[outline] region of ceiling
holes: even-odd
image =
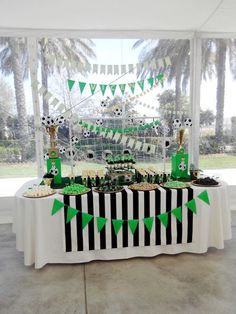
[[[109,34],[130,33],[140,32],[147,35],[157,31],[180,32],[223,33],[236,33],[236,0],[147,0],[143,1],[139,0],[93,0],[89,1],[73,0],[28,0],[14,1],[14,7],[12,2],[8,0],[0,0],[0,31],[1,35],[12,33],[18,34],[26,34],[47,33],[51,35],[57,35],[64,32],[68,33],[79,32],[92,34]]]

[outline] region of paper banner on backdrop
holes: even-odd
[[[113,131],[109,131],[111,132],[108,132],[106,138],[111,139],[112,139],[114,134]]]
[[[53,215],[57,213],[58,211],[64,207],[64,203],[63,203],[60,201],[56,199],[54,199],[52,211],[51,209],[51,215]]]
[[[129,73],[133,73],[134,71],[134,65],[132,64],[130,64],[129,63],[128,68]]]
[[[61,103],[61,105],[60,103],[57,109],[60,113],[61,112],[65,110],[65,105]]]
[[[106,223],[108,219],[103,217],[96,217],[97,227],[98,232],[100,232],[102,230]]]
[[[117,85],[113,84],[110,84],[109,87],[113,96],[114,96],[116,89]]]
[[[108,65],[107,68],[107,74],[111,74],[112,76],[113,72],[113,66],[112,65]]]
[[[42,95],[46,92],[46,88],[43,86],[42,85],[38,91],[39,94]]]
[[[152,60],[150,64],[150,68],[153,70],[155,70],[157,67],[156,61],[154,60]]]
[[[98,64],[93,64],[93,73],[99,74],[98,73]]]
[[[127,84],[119,84],[119,87],[121,91],[121,92],[123,96],[125,91],[126,85]]]
[[[204,191],[200,193],[197,197],[209,205],[210,205],[209,197],[208,196],[208,192],[206,191]]]
[[[133,234],[134,234],[139,222],[139,220],[137,219],[131,219],[133,220],[128,220],[128,224],[132,233]]]
[[[67,81],[70,92],[71,91],[75,83],[75,81],[73,80],[69,80]]]
[[[153,87],[154,83],[154,78],[152,77],[148,78],[147,81],[149,82],[151,89]]]
[[[149,153],[151,154],[155,154],[156,146],[152,144],[150,144],[150,149]]]
[[[56,98],[52,99],[54,100],[48,105],[55,107],[56,107],[56,106],[59,102],[60,101]]]
[[[132,93],[134,94],[135,88],[135,82],[130,82],[132,83],[128,83],[129,86]]]
[[[165,57],[165,62],[166,66],[170,66],[171,65],[171,61],[170,57]]]
[[[197,210],[196,203],[195,199],[192,199],[192,200],[186,203],[185,206],[189,208],[192,212],[196,214]]]
[[[126,69],[126,65],[121,65],[121,74],[125,74],[127,72]]]
[[[116,132],[113,138],[114,141],[118,142],[120,138],[121,134],[117,132],[117,134]]]
[[[100,89],[102,93],[102,95],[104,95],[107,87],[108,86],[104,84],[100,84]]]
[[[137,62],[136,67],[138,74],[142,69],[142,65],[144,64],[140,63],[138,63]]]
[[[89,85],[90,87],[91,93],[94,94],[97,86],[97,84],[90,83]]]
[[[171,211],[174,216],[178,219],[178,221],[182,222],[182,207],[178,207],[176,208]]]
[[[135,145],[134,150],[138,150],[139,151],[141,149],[142,143],[141,141],[137,141]]]
[[[44,97],[44,99],[48,102],[51,97],[54,96],[49,92],[48,91]]]
[[[125,145],[128,139],[128,137],[124,135],[123,134],[120,144],[124,144]]]
[[[114,65],[114,74],[118,74],[119,76],[119,66],[118,65]]]
[[[68,207],[67,212],[66,223],[70,222],[74,216],[76,216],[79,211],[76,209],[69,206]]]
[[[117,235],[121,228],[124,221],[122,220],[112,219],[112,221],[115,233]]]
[[[164,213],[156,216],[158,217],[158,218],[167,229],[168,223],[168,213]]]
[[[144,143],[143,146],[142,151],[148,153],[150,153],[151,148],[151,144],[147,143]]]
[[[71,111],[72,110],[69,110],[65,112],[64,111],[63,116],[66,118],[70,118],[72,114]]]
[[[164,65],[163,59],[158,59],[157,64],[158,62],[158,66],[161,68],[165,66]]]
[[[148,218],[144,218],[143,221],[145,225],[149,232],[151,232],[153,224],[154,217],[146,217]]]
[[[100,74],[106,74],[106,69],[105,65],[100,65]]]
[[[132,149],[134,145],[135,139],[131,138],[129,138],[129,140],[127,144],[127,147],[130,147]]]
[[[82,228],[83,230],[92,219],[93,217],[94,216],[86,213],[81,213],[82,217]]]
[[[86,63],[85,66],[85,71],[90,72],[91,70],[91,64],[90,63]],[[83,65],[82,64],[82,66],[83,66]]]
[[[140,80],[142,81],[138,81],[137,83],[140,87],[143,92],[144,90],[144,80]]]
[[[82,95],[84,89],[86,85],[86,83],[84,82],[79,82],[79,88]]]

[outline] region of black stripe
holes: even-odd
[[[171,227],[171,214],[169,213],[168,216],[168,225],[166,229],[166,245],[171,244],[172,240]],[[166,189],[166,212],[168,212],[170,212],[172,208],[171,207],[171,203],[172,193],[171,189]]]
[[[116,219],[116,193],[111,193],[110,196],[110,204],[111,216],[111,220],[113,219]],[[112,248],[117,248],[117,239],[112,222],[112,220],[111,223],[111,237],[112,243],[111,243]]]
[[[150,192],[148,191],[144,191],[144,215],[145,219],[146,217],[150,217]],[[150,246],[150,233],[146,227],[145,225],[144,230],[144,245],[146,246]]]
[[[129,219],[128,218],[128,203],[127,194],[126,190],[123,190],[122,193],[122,219],[125,220]],[[129,222],[125,221],[124,222],[122,226],[123,240],[123,247],[128,247],[128,223]]]
[[[156,236],[155,243],[157,245],[161,245],[161,224],[160,220],[156,217],[155,218],[155,232]],[[158,188],[156,191],[155,189],[155,216],[159,215],[162,212],[160,211],[161,205],[161,192]]]
[[[182,222],[181,222],[177,219],[176,218],[177,226],[177,244],[180,243],[182,243]],[[182,189],[177,189],[177,207],[181,207],[181,212],[182,214],[182,209],[183,193]]]
[[[139,219],[139,197],[138,193],[140,193],[137,191],[133,191],[133,219]],[[139,246],[139,227],[137,227],[133,235],[133,246]]]
[[[72,251],[71,234],[71,222],[66,223],[66,219],[67,215],[68,207],[70,204],[70,197],[68,195],[64,195],[64,200],[63,200],[65,205],[64,208],[64,216],[65,234],[65,238],[66,252],[70,252]]]
[[[94,237],[95,219],[93,219],[89,222],[88,226],[89,240],[89,250],[94,250],[94,241],[95,241]],[[87,202],[88,210],[88,214],[94,215],[93,197],[92,189],[87,195]]]
[[[77,237],[77,250],[79,251],[83,251],[83,236],[82,221],[82,217],[81,213],[82,209],[82,204],[81,195],[77,195],[75,198],[76,205],[76,209],[80,212],[76,215],[76,219]]]
[[[99,217],[105,217],[105,194],[103,193],[99,193]],[[102,230],[100,232],[100,249],[106,249],[106,226],[104,226]]]
[[[193,228],[193,212],[189,209],[188,208],[187,218],[188,222],[187,237],[187,243],[191,243],[192,242]],[[188,188],[188,201],[192,200],[193,198],[193,190],[192,188]]]

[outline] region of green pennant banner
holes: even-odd
[[[107,87],[108,86],[104,84],[100,84],[100,89],[102,93],[102,95],[104,95]]]
[[[117,85],[113,84],[112,84],[110,85],[109,85],[112,95],[114,96],[116,89]]]
[[[147,218],[143,218],[143,221],[145,225],[149,232],[151,232],[153,224],[154,217],[145,217]]]
[[[115,233],[117,235],[124,221],[125,220],[122,220],[112,219],[112,221]]]
[[[192,200],[186,203],[185,206],[189,208],[192,212],[196,214],[197,210],[196,206],[196,202],[195,199],[192,199]]]
[[[101,217],[97,217],[96,219],[98,232],[100,232],[103,228],[105,225],[107,221],[107,218]]]
[[[121,91],[121,92],[123,96],[125,91],[126,85],[127,84],[119,84],[119,87]]]
[[[92,95],[93,93],[94,95],[97,85],[98,84],[91,83],[89,84]]]
[[[130,82],[132,83],[128,83],[129,86],[132,93],[134,94],[135,88],[135,82]]]
[[[138,81],[137,83],[140,87],[143,92],[144,90],[144,80],[140,80],[142,81]]]
[[[63,203],[60,201],[56,199],[54,199],[53,207],[51,211],[51,215],[53,215],[57,213],[60,209],[64,207],[64,203]]]
[[[168,213],[164,213],[156,216],[158,217],[158,218],[167,229],[168,223]]]
[[[197,197],[209,205],[210,205],[209,197],[208,196],[208,192],[206,191],[204,191],[200,193]]]
[[[148,78],[147,80],[149,83],[151,87],[152,88],[154,84],[154,78],[152,77]]]
[[[79,82],[79,88],[82,95],[84,89],[86,85],[86,83],[84,82]]]
[[[84,229],[88,223],[92,220],[93,217],[94,216],[86,213],[81,212],[83,213],[81,213],[82,215],[82,229]]]
[[[131,219],[133,220],[128,220],[128,224],[132,233],[133,235],[138,225],[139,221],[138,219]]]
[[[77,215],[78,211],[78,210],[69,206],[68,207],[67,212],[66,223],[70,222],[75,215]]]
[[[67,84],[68,82],[69,91],[70,89],[70,92],[73,87],[75,83],[75,81],[73,80],[68,79]]]
[[[181,222],[182,220],[182,207],[178,207],[176,208],[171,211],[172,213],[178,220],[179,221]]]
[[[156,79],[160,82],[162,87],[164,86],[164,76],[161,72],[161,74],[157,75]]]

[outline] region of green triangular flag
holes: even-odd
[[[86,225],[90,222],[93,217],[94,216],[86,213],[82,213],[82,229],[86,227]]]
[[[107,218],[101,217],[96,217],[97,227],[99,233],[103,228],[105,225],[107,221]]]
[[[132,93],[134,93],[135,89],[135,82],[130,82],[132,83],[128,83],[128,84],[130,88]]]
[[[69,91],[70,89],[70,92],[73,87],[75,83],[75,81],[73,80],[68,79],[67,84],[68,82]]]
[[[94,94],[95,90],[96,90],[97,84],[92,83],[88,84],[90,85],[90,89],[92,94]]]
[[[84,89],[86,85],[86,83],[84,82],[79,82],[79,86],[81,94],[82,94]]]
[[[172,210],[172,213],[181,223],[182,219],[182,207],[180,207],[182,206],[178,207]]]
[[[143,92],[144,90],[144,80],[139,81],[137,82]]]
[[[204,191],[200,193],[197,197],[209,205],[210,205],[209,197],[208,196],[208,192],[206,191]]]
[[[151,231],[153,224],[154,217],[146,217],[148,218],[143,218],[144,223],[149,232],[151,232]]]
[[[77,215],[78,211],[78,210],[69,206],[68,207],[66,221],[66,223],[70,222],[75,215]]]
[[[113,84],[109,85],[112,95],[114,96],[117,85]]]
[[[187,206],[192,212],[196,214],[197,210],[196,205],[196,203],[195,199],[192,199],[192,200],[186,203],[185,206]]]
[[[154,78],[152,77],[148,78],[147,80],[149,83],[152,88],[154,83]]]
[[[133,220],[128,220],[128,222],[130,229],[132,233],[133,235],[135,231],[139,222],[139,220],[137,219],[131,219]]]
[[[115,233],[117,235],[123,223],[123,220],[112,219],[112,221]]]
[[[164,213],[156,216],[158,217],[158,218],[167,229],[168,223],[168,213]]]
[[[127,84],[119,84],[119,87],[121,91],[121,92],[123,96],[125,91],[126,85]]]
[[[60,201],[56,199],[54,199],[53,207],[51,213],[51,215],[53,215],[57,213],[60,209],[64,207],[64,203],[63,203]]]
[[[164,85],[164,75],[162,73],[158,75],[157,74],[156,78],[161,84],[162,88]]]
[[[104,84],[100,84],[100,89],[102,93],[102,95],[104,95],[107,87],[108,86]]]

